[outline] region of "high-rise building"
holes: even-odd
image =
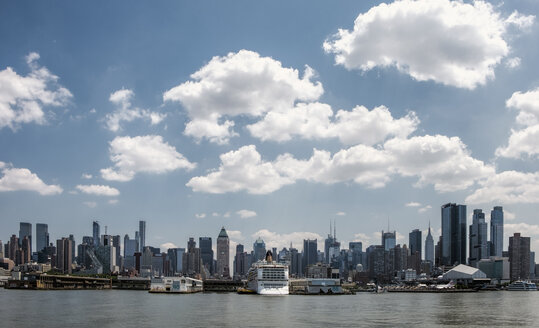
[[[135,233],[136,249],[135,253],[136,252],[141,252],[140,241],[139,233],[137,230]]]
[[[114,260],[115,258],[114,265],[120,267],[121,265],[121,236],[119,235],[114,235],[116,236],[112,236],[112,246],[114,247],[115,255]]]
[[[61,272],[65,274],[72,274],[72,261],[73,263],[71,248],[72,250],[71,241],[69,238],[62,238],[57,240],[56,251],[56,268]]]
[[[6,257],[7,257],[12,260],[17,264],[16,257],[17,252],[20,248],[19,244],[19,240],[17,236],[14,233],[10,238],[7,249],[8,251]],[[20,264],[22,263],[17,263]]]
[[[309,240],[311,239],[304,239],[303,242],[303,256],[302,254],[303,261],[303,265],[302,265],[304,274],[306,271],[307,273],[307,267],[311,265],[313,265],[317,263],[317,239]]]
[[[503,248],[503,239],[504,231],[503,227],[504,223],[504,215],[502,206],[495,206],[491,212],[490,231],[490,241],[491,245],[490,249],[491,253],[490,255],[500,257],[502,256]]]
[[[419,229],[415,229],[409,233],[409,249],[411,254],[414,255],[412,254],[418,253],[419,254],[419,258],[422,258],[422,233]]]
[[[254,242],[253,247],[253,253],[254,257],[253,262],[256,262],[264,259],[265,258],[266,250],[266,246],[263,240],[260,237]]]
[[[21,243],[21,264],[28,263],[32,262],[31,261],[31,254],[32,256],[31,249],[31,243],[29,237],[25,235]]]
[[[354,269],[358,264],[362,264],[363,260],[362,243],[363,242],[349,242],[349,248],[351,255],[351,265]]]
[[[212,275],[215,271],[213,266],[214,254],[213,249],[212,238],[210,237],[199,237],[199,244],[200,252],[201,256],[202,266],[205,267],[209,274]]]
[[[38,223],[36,225],[36,250],[37,252],[41,251],[46,247],[49,245],[49,241],[48,224]]]
[[[512,281],[517,280],[526,280],[530,278],[530,237],[521,237],[521,233],[514,233],[514,235],[509,238],[509,245],[508,249],[510,266],[510,278]]]
[[[295,248],[290,247],[289,252],[290,250],[290,267],[289,271],[290,275],[297,277],[301,277],[303,275],[302,264],[303,260],[302,259],[302,254]]]
[[[430,221],[429,223],[429,227],[427,236],[425,242],[425,259],[426,261],[430,261],[431,265],[434,265],[434,241],[431,232]]]
[[[97,248],[100,244],[100,226],[98,221],[93,221],[93,237],[94,247]]]
[[[388,251],[396,246],[396,231],[392,232],[384,232],[383,229],[381,234],[382,238],[382,247],[383,245],[385,251]]]
[[[339,256],[340,252],[340,242],[337,241],[336,234],[336,223],[334,220],[333,227],[330,220],[330,230],[328,236],[324,242],[324,255],[326,264],[331,264],[335,258]]]
[[[469,253],[469,257],[468,261],[470,266],[477,267],[478,263],[481,259],[485,259],[489,258],[488,244],[487,235],[487,224],[485,220],[485,215],[481,209],[474,209],[472,223],[469,227],[469,246],[470,248]]]
[[[236,244],[236,254],[234,258],[234,279],[240,279],[246,276],[247,273],[249,268],[247,254],[244,250],[244,245],[240,244]]]
[[[76,262],[76,242],[73,234],[71,234],[70,233],[69,238],[71,241],[71,257],[72,261]]]
[[[229,260],[229,238],[226,231],[224,227],[222,227],[217,239],[217,275],[223,277],[230,277]]]
[[[139,220],[139,246],[142,251],[146,245],[145,241],[146,229],[146,221],[141,220],[140,222]]]
[[[466,264],[466,243],[467,245],[466,234],[467,227],[466,220],[466,205],[458,205],[453,203],[449,203],[441,207],[442,242],[441,247],[442,265],[451,266],[461,264]]]
[[[128,234],[127,233],[124,237],[124,258],[130,256],[134,256],[134,253],[137,252],[137,241],[134,239],[130,239]]]
[[[32,251],[32,224],[30,223],[24,222],[20,222],[19,239],[20,246],[22,246],[22,242],[25,236],[27,236],[29,240],[30,244],[30,248],[29,252],[31,255]]]

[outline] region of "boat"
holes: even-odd
[[[254,263],[249,270],[247,277],[247,289],[260,295],[289,295],[289,273],[287,265],[277,263],[273,261],[272,255],[271,251],[267,251],[265,259]]]
[[[537,291],[537,287],[536,284],[528,281],[515,281],[508,286],[507,290],[512,291]]]

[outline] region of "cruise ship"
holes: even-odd
[[[247,289],[261,295],[289,295],[289,273],[287,265],[279,264],[273,261],[271,251],[267,251],[265,260],[259,261],[253,264],[248,273]]]
[[[535,283],[523,281],[515,281],[508,286],[507,290],[512,291],[537,291],[537,287]]]

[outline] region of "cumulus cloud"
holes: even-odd
[[[112,199],[108,201],[109,204],[114,205],[118,203],[119,202],[118,199]]]
[[[509,220],[514,220],[516,219],[516,215],[512,212],[508,211],[505,209],[504,210],[504,219]]]
[[[346,212],[340,211],[338,212],[334,215],[341,216],[346,216]]]
[[[81,176],[82,179],[92,179],[93,176],[91,174],[83,173]]]
[[[278,156],[274,162],[263,161],[253,145],[243,147],[236,151],[232,151],[221,155],[221,164],[219,169],[204,176],[194,177],[186,184],[195,191],[214,193],[235,192],[245,190],[252,194],[267,194],[279,189],[285,185],[292,184],[299,180],[329,184],[350,181],[372,188],[382,188],[391,180],[391,176],[397,174],[407,177],[412,176],[418,177],[417,188],[431,183],[438,192],[446,192],[466,189],[479,180],[494,174],[494,168],[472,157],[466,147],[458,137],[448,137],[437,135],[400,139],[396,138],[387,141],[382,149],[360,145],[341,150],[332,155],[327,151],[313,149],[313,155],[308,159],[297,159],[289,153]]]
[[[390,136],[406,137],[416,130],[419,121],[415,113],[411,112],[407,115],[399,119],[394,119],[388,108],[383,105],[370,110],[363,106],[356,106],[352,111],[340,110],[334,115],[333,111],[329,105],[316,102],[314,103],[299,103],[292,109],[268,112],[263,119],[246,127],[253,136],[265,141],[270,140],[281,142],[290,140],[295,136],[306,139],[338,138],[344,144],[360,144],[372,145],[383,141]]]
[[[105,118],[106,125],[109,130],[115,132],[121,130],[121,121],[130,122],[136,119],[149,119],[152,126],[158,124],[166,117],[166,114],[160,113],[138,108],[132,108],[131,101],[135,93],[129,89],[122,89],[111,93],[109,100],[117,107],[114,111],[106,115]]]
[[[515,232],[516,233],[521,233],[521,236],[526,237],[531,237],[531,250],[539,250],[539,225],[521,222],[519,223],[504,223],[504,234],[507,239],[503,242],[507,241],[508,243],[508,238],[513,236]]]
[[[251,145],[242,147],[236,151],[231,151],[227,153],[220,155],[221,165],[216,171],[212,172],[205,176],[201,176],[193,177],[186,185],[197,192],[220,193],[235,192],[245,190],[253,194],[267,194],[279,189],[283,186],[294,182],[293,179],[281,176],[272,163],[262,161],[261,156],[256,150],[255,145]]]
[[[433,206],[428,205],[423,207],[419,209],[418,208],[418,213],[424,213],[433,208],[431,207]]]
[[[515,121],[520,128],[511,130],[511,134],[509,138],[507,146],[496,149],[496,156],[500,157],[515,158],[520,158],[526,155],[535,157],[539,155],[539,143],[536,141],[539,140],[539,88],[525,92],[515,92],[506,102],[506,107],[519,111]]]
[[[517,57],[512,57],[514,58],[508,58],[505,62],[506,67],[510,69],[513,69],[519,67],[521,63],[521,58]]]
[[[250,236],[255,239],[259,238],[259,237],[263,239],[266,245],[266,248],[270,248],[275,247],[279,250],[285,247],[287,248],[290,247],[291,242],[295,248],[302,249],[303,241],[305,239],[317,239],[321,244],[323,240],[323,237],[317,233],[309,232],[294,232],[286,234],[282,234],[275,232],[270,231],[266,229],[261,229]]]
[[[90,208],[94,208],[97,207],[97,203],[93,201],[87,201],[83,202],[84,205]]]
[[[46,115],[44,111],[44,107],[58,107],[65,106],[72,97],[70,91],[58,84],[58,76],[54,75],[47,68],[38,66],[39,54],[32,52],[26,57],[26,61],[30,69],[30,73],[25,76],[18,75],[10,66],[0,71],[0,129],[7,127],[13,130],[19,128],[21,124],[26,123],[44,124],[47,122]]]
[[[243,238],[241,231],[233,230],[227,230],[227,233],[230,239],[238,240],[242,240]],[[235,254],[235,250],[234,249],[234,253],[230,253],[233,254]]]
[[[166,242],[168,243],[164,243],[160,245],[160,247],[162,251],[166,251],[166,250],[174,248],[178,248],[178,246],[171,242]]]
[[[384,144],[384,149],[392,155],[396,171],[403,176],[415,176],[420,177],[416,185],[421,187],[431,183],[438,192],[448,192],[466,189],[472,185],[478,180],[486,178],[494,173],[494,167],[472,157],[465,144],[457,137],[450,137],[439,135],[432,136],[428,135],[402,139],[392,139]]]
[[[164,101],[172,101],[181,103],[187,112],[190,119],[186,126],[184,133],[199,140],[204,138],[217,143],[225,143],[236,134],[233,130],[234,123],[225,118],[234,116],[243,115],[253,117],[258,117],[269,111],[293,108],[296,101],[312,101],[318,99],[323,92],[322,83],[310,81],[314,76],[314,71],[307,65],[302,78],[296,69],[282,67],[280,62],[269,57],[261,57],[258,53],[246,50],[241,50],[222,57],[213,57],[210,62],[191,75],[191,80],[170,89],[163,94]]]
[[[82,192],[88,194],[96,195],[101,196],[118,196],[120,193],[118,189],[109,186],[103,185],[77,185],[76,188]]]
[[[408,202],[410,203],[406,203],[405,206],[408,207],[417,207],[421,206],[421,203],[415,202]]]
[[[163,141],[163,137],[156,135],[146,135],[148,136],[127,137],[117,137],[110,142],[110,158],[114,163],[113,167],[106,168],[101,170],[101,175],[105,180],[126,181],[130,181],[138,173],[147,173],[160,174],[165,173],[179,169],[191,170],[195,168],[196,164],[189,162],[182,154],[178,153],[174,147]]]
[[[35,191],[42,195],[53,195],[62,193],[63,189],[58,185],[48,185],[41,180],[36,174],[25,168],[14,168],[7,164],[0,162],[0,168],[3,175],[0,179],[0,192],[17,191]]]
[[[431,80],[440,83],[461,88],[473,89],[477,86],[485,84],[487,80],[494,78],[494,69],[509,52],[510,48],[507,42],[507,26],[512,25],[523,29],[533,23],[535,17],[522,15],[516,12],[505,19],[490,3],[482,1],[467,3],[460,1],[438,0],[401,0],[388,4],[382,3],[357,17],[352,30],[340,29],[336,35],[324,42],[324,48],[327,53],[335,54],[336,63],[348,69],[370,70],[376,67],[393,67],[419,81]]]
[[[254,211],[245,209],[243,209],[236,212],[236,214],[238,214],[240,218],[244,219],[249,218],[256,217],[257,215],[258,214]]]
[[[480,182],[481,186],[466,198],[465,203],[478,204],[494,202],[498,202],[504,204],[531,203],[539,203],[539,172],[531,173],[526,173],[514,171],[506,171],[496,174],[494,174],[484,181]]]
[[[195,216],[197,219],[202,219],[206,217],[206,213],[196,213]]]

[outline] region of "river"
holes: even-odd
[[[507,291],[468,293],[433,294],[417,293],[386,293],[380,294],[360,293],[356,295],[334,296],[305,296],[293,295],[276,297],[227,293],[205,293],[182,295],[150,294],[144,291],[102,290],[56,291],[0,290],[0,327],[213,327],[309,327],[324,326],[387,327],[478,326],[539,326],[539,292],[511,292]]]

